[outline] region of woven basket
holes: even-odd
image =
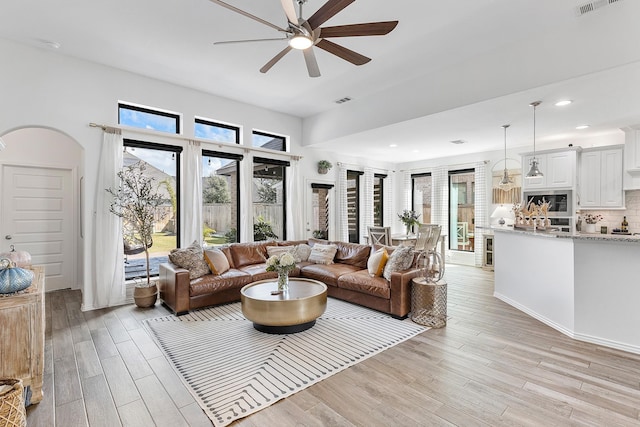
[[[26,415],[24,402],[22,381],[18,379],[5,379],[0,381],[0,386],[5,385],[9,385],[13,388],[0,396],[0,427],[26,427]]]
[[[155,305],[157,298],[158,290],[156,284],[148,287],[136,287],[134,290],[134,300],[137,306],[141,308],[147,308],[152,307]]]

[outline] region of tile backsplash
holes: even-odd
[[[599,214],[603,216],[603,220],[597,223],[598,230],[600,226],[607,226],[609,235],[612,229],[616,228],[620,228],[624,216],[626,216],[630,233],[640,233],[640,190],[630,190],[625,192],[625,203],[626,209],[610,210],[587,210],[581,211],[582,218],[586,213]]]

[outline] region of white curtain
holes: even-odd
[[[287,168],[286,199],[287,197],[286,215],[287,219],[286,223],[286,232],[287,240],[296,240],[304,238],[305,235],[304,230],[305,226],[304,221],[304,217],[299,213],[304,211],[304,195],[300,190],[299,160],[293,159],[290,166]]]
[[[483,239],[484,229],[482,226],[488,224],[488,191],[487,186],[491,179],[488,164],[485,162],[478,162],[475,166],[475,197],[474,201],[475,207],[475,225],[481,227],[476,227],[474,231],[474,241],[475,265],[481,268],[483,261],[483,254],[484,248]]]
[[[432,222],[442,226],[442,234],[446,234],[448,227],[448,214],[448,201],[449,197],[448,190],[448,168],[440,166],[435,168],[432,172]],[[449,237],[446,240],[446,247],[449,248]]]
[[[383,221],[383,225],[391,227],[397,217],[396,214],[396,208],[395,210],[396,202],[394,196],[395,193],[394,188],[394,175],[390,170],[388,173],[387,178],[384,179],[384,204]]]
[[[201,242],[203,238],[202,228],[202,152],[200,142],[196,141],[189,141],[185,148],[184,159],[185,171],[183,175],[184,184],[183,201],[183,211],[182,242],[181,247],[186,247],[191,244],[194,240]]]
[[[360,235],[368,235],[368,227],[374,225],[374,212],[373,208],[374,200],[374,170],[365,166],[363,178],[364,200],[364,207],[362,210],[361,224],[362,224]]]
[[[346,242],[349,240],[348,235],[348,216],[347,193],[347,169],[345,165],[339,163],[338,167],[337,186],[337,210],[338,214],[336,215],[337,221],[337,232],[335,238],[340,241]]]
[[[118,172],[122,169],[123,159],[123,139],[119,130],[108,130],[104,132],[97,180],[93,241],[96,242],[93,254],[93,262],[95,274],[89,287],[84,288],[82,309],[83,311],[118,305],[125,303],[124,265],[124,251],[121,218],[111,213],[110,208],[112,197],[106,192],[106,188],[116,188],[119,183]]]
[[[253,155],[248,151],[240,163],[240,169],[241,173],[239,177],[240,194],[245,195],[240,198],[240,230],[239,241],[246,242],[253,242],[253,199],[254,195],[253,186],[253,169],[254,171]]]

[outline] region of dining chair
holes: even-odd
[[[436,224],[419,224],[417,239],[414,250],[420,253],[416,259],[416,265],[421,268],[424,268],[424,275],[427,280],[435,279],[436,282],[441,279],[444,273],[444,260],[441,255],[436,249],[441,233],[441,226]],[[422,267],[420,263],[423,257],[424,258]]]
[[[374,245],[385,245],[389,246],[393,243],[391,243],[390,227],[369,226],[368,228],[369,244],[373,246]]]

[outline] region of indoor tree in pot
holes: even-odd
[[[167,214],[157,208],[166,202],[164,198],[154,183],[154,178],[145,175],[146,165],[144,161],[140,161],[125,167],[117,173],[120,183],[117,188],[109,188],[105,190],[113,196],[113,200],[110,206],[110,212],[122,218],[124,239],[131,245],[140,245],[145,252],[146,264],[146,282],[137,281],[134,291],[134,299],[139,307],[149,307],[154,305],[157,297],[157,286],[151,283],[150,277],[149,250],[153,242],[152,237],[154,229],[155,218],[162,219]]]

